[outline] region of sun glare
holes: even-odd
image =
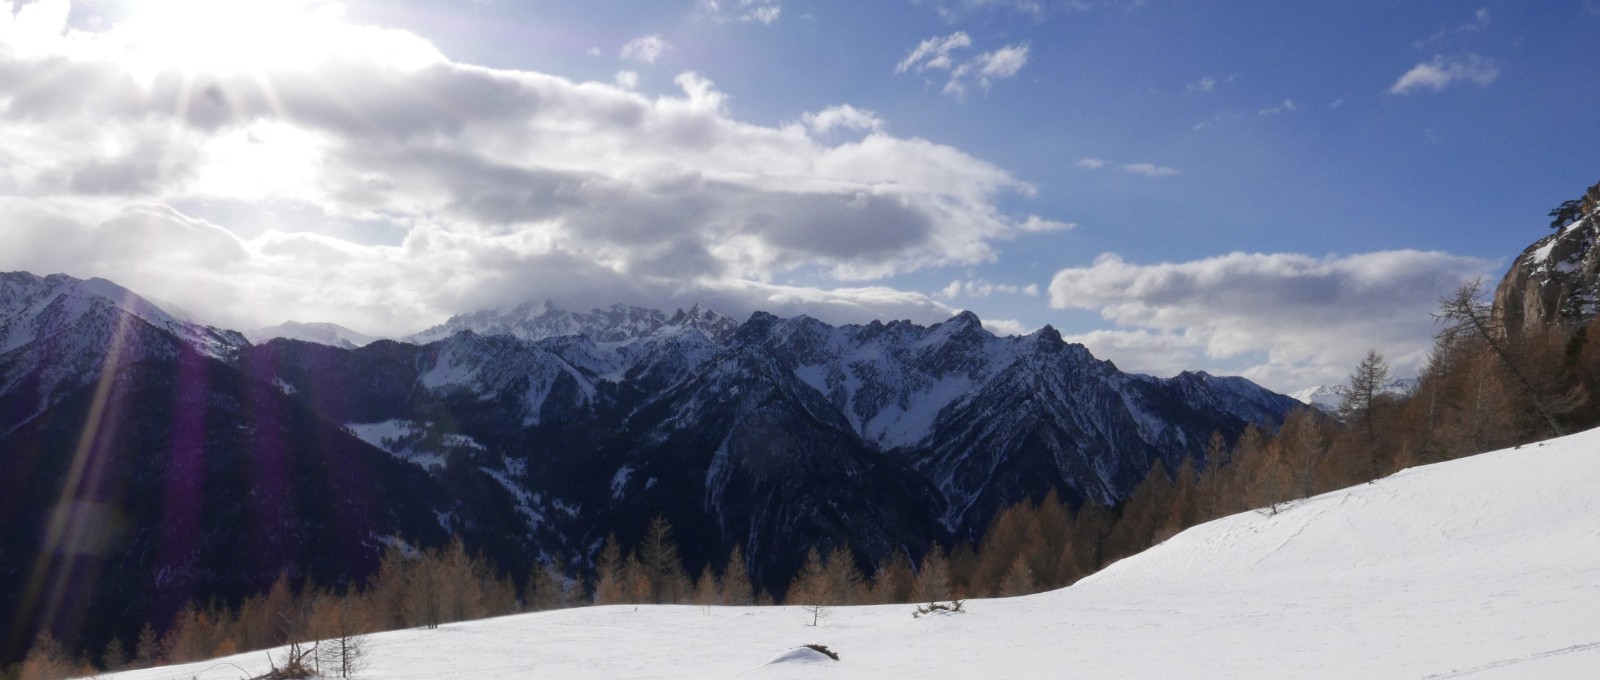
[[[143,0],[119,31],[137,59],[148,62],[143,65],[156,70],[175,67],[190,71],[259,72],[300,66],[323,53],[331,37],[328,33],[342,13],[341,5],[311,0]]]

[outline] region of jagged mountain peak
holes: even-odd
[[[669,334],[685,328],[696,328],[718,342],[728,339],[738,326],[737,322],[696,304],[687,311],[678,308],[671,316],[660,310],[621,303],[603,309],[595,308],[587,312],[575,312],[562,309],[551,301],[529,302],[454,316],[444,323],[405,338],[416,344],[428,344],[466,330],[485,335],[509,335],[531,342],[560,336],[584,335],[598,343],[627,344],[643,339]]]

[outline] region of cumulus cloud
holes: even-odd
[[[664,54],[672,49],[671,45],[658,35],[653,34],[634,39],[623,45],[619,51],[619,57],[628,60],[632,60],[653,64]]]
[[[1027,43],[1005,46],[993,51],[982,53],[971,59],[958,58],[956,52],[972,47],[972,40],[966,32],[957,32],[948,36],[930,38],[919,43],[896,67],[896,74],[911,71],[921,73],[933,70],[948,71],[948,78],[941,92],[956,97],[964,97],[970,82],[975,82],[986,91],[997,80],[1015,77],[1028,61],[1031,49]]]
[[[1083,157],[1075,163],[1079,167],[1092,170],[1096,170],[1105,166],[1107,162],[1102,159],[1091,157]]]
[[[1082,336],[1078,340],[1127,369],[1160,373],[1201,364],[1198,358],[1247,360],[1254,364],[1242,373],[1274,389],[1289,390],[1342,380],[1369,347],[1384,352],[1400,372],[1415,370],[1431,344],[1434,328],[1430,316],[1440,298],[1460,283],[1489,271],[1493,262],[1438,252],[1400,250],[1341,256],[1314,257],[1300,254],[1236,253],[1188,262],[1138,265],[1109,254],[1101,256],[1091,266],[1063,269],[1054,276],[1048,293],[1054,308],[1095,310],[1118,328]]]
[[[1034,190],[1005,171],[950,146],[889,135],[872,113],[841,105],[774,128],[731,117],[723,94],[704,76],[682,74],[676,92],[653,97],[635,92],[625,71],[614,84],[455,63],[412,34],[344,23],[337,16],[313,16],[294,30],[326,37],[286,66],[239,71],[144,59],[115,34],[63,30],[66,0],[47,0],[24,7],[31,13],[0,16],[0,225],[0,268],[106,277],[238,328],[323,318],[386,333],[404,333],[481,306],[547,297],[568,305],[708,303],[735,314],[758,308],[805,312],[842,322],[885,317],[942,320],[955,310],[926,295],[870,285],[873,280],[930,267],[981,264],[995,259],[994,242],[1067,225],[1033,215],[1012,215],[999,204]],[[823,283],[808,287],[772,283],[789,275]],[[845,129],[868,133],[845,140],[824,134]]]
[[[1469,54],[1455,57],[1434,56],[1432,60],[1418,64],[1401,76],[1386,92],[1393,94],[1407,94],[1421,90],[1441,91],[1457,82],[1466,81],[1481,86],[1489,86],[1500,76],[1500,68],[1492,61],[1476,55]]]

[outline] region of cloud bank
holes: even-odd
[[[574,81],[537,72],[489,69],[451,61],[411,33],[349,24],[329,12],[284,25],[297,36],[316,35],[289,60],[209,69],[205,60],[169,60],[114,29],[95,33],[65,30],[66,0],[44,0],[0,17],[0,196],[0,268],[104,276],[238,328],[294,319],[332,319],[370,332],[403,334],[474,308],[544,298],[575,307],[625,301],[664,306],[702,301],[728,313],[803,311],[839,322],[883,318],[942,319],[955,311],[932,297],[873,285],[874,280],[931,267],[990,262],[998,241],[1070,226],[1033,215],[1010,215],[998,203],[1034,190],[1002,169],[950,146],[888,134],[877,116],[845,105],[805,115],[796,123],[765,127],[734,118],[723,93],[694,72],[678,76],[676,93],[651,97],[632,91],[636,78],[619,73],[618,84]],[[644,42],[622,51],[647,62],[663,52]],[[990,60],[996,77],[1020,67],[1017,56]]]
[[[1108,254],[1086,267],[1059,270],[1048,290],[1054,308],[1094,310],[1118,327],[1072,338],[1127,369],[1163,374],[1228,359],[1251,363],[1242,374],[1271,388],[1286,390],[1341,381],[1369,347],[1384,352],[1399,372],[1415,370],[1430,347],[1431,316],[1440,298],[1462,282],[1485,273],[1496,263],[1438,252],[1401,250],[1323,257],[1286,253],[1235,253],[1187,262],[1139,265]]]

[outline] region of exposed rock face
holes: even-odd
[[[1509,333],[1518,333],[1558,324],[1570,328],[1586,324],[1595,317],[1600,299],[1600,248],[1595,247],[1600,238],[1600,184],[1589,189],[1583,200],[1585,217],[1534,243],[1516,259],[1496,290],[1493,305],[1493,319]]]

